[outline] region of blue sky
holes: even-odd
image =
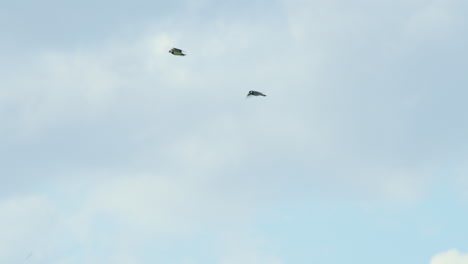
[[[0,262],[41,264],[110,263],[232,264],[343,263],[397,263],[468,264],[467,229],[468,150],[466,116],[468,41],[467,2],[459,0],[368,0],[198,1],[47,1],[0,2],[1,58],[0,73]],[[267,93],[267,98],[244,98],[250,89]],[[189,56],[177,57],[167,53],[173,47],[184,49]]]

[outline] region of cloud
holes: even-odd
[[[290,204],[309,204],[319,200],[347,202],[366,201],[413,205],[427,197],[447,165],[460,168],[463,161],[455,157],[467,147],[460,139],[468,129],[462,122],[465,110],[464,67],[453,69],[439,65],[463,65],[464,47],[450,44],[452,37],[459,35],[460,15],[457,1],[386,1],[370,4],[365,1],[350,4],[345,1],[283,1],[266,4],[258,1],[247,9],[233,8],[229,3],[212,8],[211,2],[190,2],[190,6],[176,5],[181,13],[170,17],[153,14],[130,27],[132,33],[122,30],[111,31],[109,19],[104,26],[106,34],[91,34],[86,45],[45,45],[52,40],[44,40],[27,55],[8,62],[2,61],[0,93],[1,148],[0,205],[12,218],[1,226],[15,225],[11,234],[5,227],[5,237],[48,237],[43,233],[32,229],[31,224],[53,233],[50,244],[39,247],[32,257],[45,263],[114,263],[145,262],[150,252],[168,240],[172,251],[188,241],[200,247],[181,257],[180,262],[197,262],[197,252],[211,253],[221,234],[249,229],[259,211],[278,202]],[[256,235],[245,235],[223,245],[224,255],[215,257],[222,263],[281,263],[277,256],[267,254],[254,243],[241,247],[243,243]],[[172,56],[167,52],[172,46],[187,50],[188,56],[181,58]],[[11,252],[4,259],[23,254],[18,243],[5,246]],[[265,92],[269,97],[244,99],[250,89]],[[47,224],[57,220],[54,229]],[[33,219],[29,223],[14,220]],[[125,7],[116,14],[127,13]]]
[[[92,178],[85,177],[77,182],[69,183],[58,182],[49,187],[48,195],[27,197],[21,196],[3,200],[1,204],[0,234],[8,241],[3,243],[0,252],[0,260],[10,262],[21,260],[32,252],[31,261],[38,263],[96,263],[107,261],[149,263],[155,260],[166,261],[169,257],[175,264],[189,259],[200,260],[200,254],[218,250],[223,253],[213,255],[223,262],[229,263],[233,257],[256,263],[270,263],[270,257],[265,256],[264,246],[258,248],[258,244],[267,244],[251,239],[259,236],[248,230],[255,216],[255,201],[244,199],[242,194],[234,193],[223,194],[224,190],[215,188],[208,179],[189,174],[182,175],[128,174],[114,172],[107,175],[96,175]],[[154,256],[154,251],[162,247],[170,251],[183,247],[186,242],[191,246],[178,258],[166,253]],[[233,256],[231,250],[242,254]],[[235,233],[243,233],[241,238]]]
[[[430,264],[468,264],[468,254],[463,253],[456,249],[452,249],[445,252],[440,253],[432,257]]]
[[[418,46],[422,39],[406,39],[400,35],[410,23],[411,14],[423,11],[420,5],[403,6],[406,13],[380,21],[384,28],[379,30],[372,24],[375,14],[336,1],[329,5],[316,1],[302,6],[289,1],[284,3],[288,12],[273,11],[280,15],[275,28],[266,23],[251,24],[215,16],[212,26],[193,31],[189,28],[167,29],[175,27],[175,20],[162,20],[149,26],[135,39],[103,39],[96,47],[62,51],[45,51],[31,58],[19,74],[8,77],[3,92],[8,101],[3,107],[2,121],[8,126],[9,141],[13,146],[26,145],[24,152],[31,153],[42,148],[47,149],[38,167],[53,159],[71,167],[100,169],[110,166],[130,167],[138,163],[142,171],[151,171],[156,166],[160,167],[191,162],[189,166],[220,167],[227,164],[226,170],[249,176],[244,168],[257,175],[268,170],[271,185],[266,192],[274,193],[285,187],[293,190],[298,182],[305,186],[327,186],[325,193],[345,194],[355,198],[366,192],[365,197],[403,201],[419,201],[430,187],[427,180],[433,177],[428,168],[431,160],[439,160],[449,139],[435,138],[432,122],[424,122],[425,112],[434,110],[430,102],[432,92],[409,89],[404,76],[409,69],[398,69],[406,58],[408,42]],[[257,89],[272,95],[262,100],[241,100],[249,89]],[[167,49],[180,44],[182,49],[188,49],[189,56],[182,58],[170,56]],[[287,173],[290,167],[296,168],[295,183],[288,182],[279,172]],[[251,181],[250,176],[232,178],[240,183]],[[305,15],[301,10],[314,10],[318,16]],[[275,40],[265,45],[263,35]],[[392,58],[385,55],[389,49],[395,52]],[[204,26],[206,21],[197,21],[194,26]],[[294,27],[303,27],[301,37],[296,36],[300,30]],[[268,164],[276,164],[276,170],[270,170]],[[159,161],[154,166],[150,160]],[[394,19],[399,21],[394,28]]]
[[[29,195],[27,196],[21,196],[0,200],[0,235],[2,239],[0,242],[0,261],[4,263],[12,263],[21,261],[31,254],[33,248],[39,243],[44,243],[46,238],[53,232],[57,219],[57,210],[52,203],[46,196],[40,195]]]

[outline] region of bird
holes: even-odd
[[[182,50],[177,48],[171,48],[173,49],[169,50],[169,54],[170,53],[177,56],[184,56],[187,54],[184,54]]]
[[[260,92],[251,90],[251,91],[248,92],[247,97],[252,96],[266,96],[266,95]]]

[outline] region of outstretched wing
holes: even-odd
[[[249,92],[247,96],[266,96],[266,95],[260,92],[256,91],[252,91],[254,90],[250,91]]]
[[[185,55],[182,50],[177,48],[173,48],[172,51],[173,49],[173,54],[176,55]]]

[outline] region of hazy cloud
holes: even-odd
[[[28,11],[16,5],[6,5],[8,16],[7,40],[0,45],[12,52],[0,63],[0,145],[0,234],[14,243],[0,243],[1,262],[11,262],[33,251],[31,263],[148,263],[156,254],[160,262],[168,262],[169,256],[179,256],[170,263],[197,263],[209,254],[212,263],[257,263],[274,264],[288,262],[279,254],[272,254],[268,239],[251,230],[264,208],[274,208],[276,204],[307,205],[315,201],[354,202],[414,206],[428,198],[439,182],[454,182],[466,174],[466,142],[462,140],[468,130],[465,120],[466,104],[466,37],[465,4],[460,1],[353,1],[257,1],[241,6],[235,1],[217,3],[211,1],[147,2],[102,4],[105,8],[86,2],[71,5],[46,1],[43,9],[31,2]],[[188,57],[176,57],[167,53],[172,46],[186,50]],[[244,98],[249,90],[258,90],[268,95],[264,98]],[[449,251],[433,258],[433,263],[444,257],[460,254]]]
[[[468,262],[468,254],[465,254],[455,249],[452,249],[445,252],[437,254],[437,255],[432,258],[430,264],[467,264]]]

